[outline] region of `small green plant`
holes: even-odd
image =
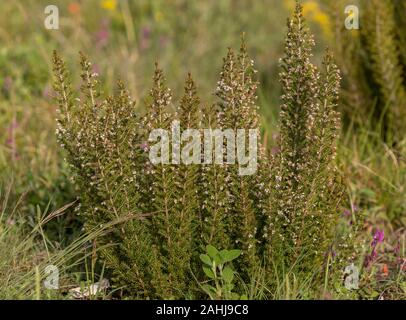
[[[225,249],[220,251],[211,245],[206,245],[206,253],[200,255],[200,259],[203,263],[203,268],[204,274],[210,279],[205,283],[201,285],[201,286],[205,293],[209,295],[210,299],[214,300],[227,299],[246,299],[246,296],[233,292],[235,285],[235,272],[231,266],[232,261],[236,260],[241,254],[241,250],[233,249],[235,250],[227,250]]]
[[[271,176],[269,188],[271,193],[268,208],[268,222],[265,228],[264,235],[267,241],[265,258],[269,269],[268,276],[275,277],[284,270],[291,269],[299,277],[308,277],[308,273],[321,273],[326,264],[325,259],[334,243],[334,229],[338,221],[343,195],[343,190],[335,159],[340,126],[339,114],[335,110],[338,99],[340,76],[339,71],[333,60],[331,53],[327,52],[323,61],[323,67],[321,72],[311,61],[314,40],[305,22],[301,5],[297,3],[295,12],[288,22],[288,31],[285,47],[285,55],[281,60],[280,80],[282,84],[282,101],[279,125],[280,127],[279,150],[271,159]],[[275,270],[274,265],[278,266],[279,270]]]

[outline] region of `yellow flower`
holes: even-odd
[[[331,38],[332,37],[331,32],[331,23],[329,17],[324,13],[320,11],[315,14],[314,14],[313,18],[315,22],[317,22],[320,26],[323,32],[327,38]]]
[[[314,14],[320,11],[318,4],[314,1],[309,1],[303,4],[303,15],[305,16]]]
[[[106,10],[114,11],[116,8],[117,4],[117,0],[103,0],[101,3],[101,7]]]
[[[154,17],[157,23],[158,22],[159,22],[163,20],[164,18],[164,16],[162,12],[160,11],[156,11]]]

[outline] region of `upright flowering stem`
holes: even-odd
[[[321,74],[310,61],[314,41],[303,18],[301,5],[297,3],[295,12],[292,18],[288,20],[288,32],[285,44],[285,55],[281,62],[280,80],[283,92],[281,99],[279,151],[271,157],[272,171],[270,185],[271,195],[268,206],[268,223],[266,227],[267,243],[267,258],[272,268],[275,263],[286,267],[294,265],[300,260],[300,272],[309,271],[315,266],[322,267],[326,253],[331,246],[333,239],[333,228],[339,215],[339,208],[342,197],[342,189],[334,162],[339,128],[339,117],[335,109],[337,103],[340,77],[330,53],[326,53]]]
[[[373,238],[371,242],[371,252],[365,259],[365,263],[363,264],[367,267],[370,267],[377,257],[377,248],[378,244],[383,243],[384,239],[384,231],[378,229],[373,236]]]

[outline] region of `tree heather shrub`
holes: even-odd
[[[232,50],[229,50],[223,64],[216,90],[216,94],[220,101],[218,102],[220,127],[224,129],[233,129],[235,133],[239,128],[251,129],[258,129],[258,107],[255,103],[257,98],[256,96],[257,82],[252,78],[256,71],[253,68],[253,62],[248,57],[244,39],[243,38],[239,54],[236,56]],[[263,195],[262,193],[252,195],[250,192],[253,186],[251,177],[238,175],[238,164],[225,164],[225,177],[227,192],[229,224],[228,232],[235,243],[232,245],[239,247],[243,251],[242,262],[242,271],[248,273],[258,265],[257,244],[257,220],[255,208],[255,202],[259,201]]]
[[[209,164],[203,164],[200,169],[199,186],[199,197],[201,205],[201,238],[203,242],[211,244],[217,248],[228,248],[233,245],[229,232],[230,218],[228,214],[228,198],[226,178],[224,168],[217,165]],[[214,130],[220,127],[216,105],[212,104],[205,108],[202,117],[202,126],[206,128]],[[210,156],[214,157],[214,151],[212,151]]]
[[[294,265],[297,260],[302,259],[296,267],[303,271],[310,271],[321,267],[330,247],[339,213],[342,190],[335,167],[336,144],[339,132],[339,116],[335,110],[340,78],[338,69],[332,61],[330,53],[326,54],[323,64],[323,70],[321,74],[310,61],[314,40],[305,24],[300,5],[297,5],[293,18],[288,21],[288,32],[285,47],[285,55],[281,62],[281,70],[280,77],[283,91],[280,118],[279,152],[273,156],[270,187],[271,193],[268,210],[268,222],[265,233],[267,237],[267,258],[281,266],[288,268]],[[273,268],[272,263],[268,267]]]
[[[176,296],[174,290],[185,290],[184,284],[190,260],[192,239],[190,223],[192,216],[182,217],[182,211],[183,207],[178,203],[182,196],[180,186],[178,179],[178,170],[174,166],[165,164],[153,165],[149,162],[146,180],[145,189],[149,192],[150,196],[147,200],[147,212],[153,212],[151,219],[151,231],[154,247],[157,251],[157,255],[167,258],[160,260],[160,269],[154,277],[153,284],[156,289],[159,296]],[[153,83],[153,87],[150,94],[150,101],[147,107],[147,114],[145,124],[145,130],[160,129],[170,130],[172,117],[170,111],[171,96],[169,88],[166,85],[162,70],[156,67]]]
[[[148,225],[140,222],[147,219],[140,214],[140,195],[142,166],[140,160],[145,158],[140,146],[141,138],[138,128],[138,119],[135,113],[134,103],[122,83],[118,84],[117,94],[102,101],[98,101],[97,75],[91,72],[91,63],[81,54],[82,78],[81,97],[74,99],[69,84],[69,75],[62,60],[54,52],[55,89],[58,94],[58,101],[61,115],[58,117],[57,136],[67,154],[67,160],[73,168],[72,172],[80,193],[81,205],[79,210],[85,221],[85,227],[89,230],[112,221],[127,221],[111,231],[108,238],[101,238],[98,245],[115,244],[106,247],[102,252],[118,283],[124,282],[141,295],[150,293],[150,269],[156,269],[156,261],[153,256]],[[134,277],[127,277],[131,273]]]
[[[148,155],[150,147],[149,135],[152,129],[172,130],[172,120],[179,120],[180,134],[186,129],[196,129],[200,133],[204,129],[258,129],[257,83],[253,62],[248,56],[244,38],[237,54],[230,48],[225,58],[216,90],[217,103],[207,106],[201,106],[194,80],[188,74],[183,96],[173,109],[170,90],[167,86],[162,70],[156,66],[145,115],[141,116],[136,112],[136,105],[123,84],[119,82],[116,94],[102,99],[98,87],[97,75],[93,73],[90,62],[81,54],[82,77],[81,96],[75,97],[70,87],[69,75],[61,58],[54,52],[55,88],[59,110],[57,136],[64,149],[80,194],[80,212],[88,229],[116,222],[109,234],[98,239],[96,243],[117,287],[123,287],[128,296],[135,298],[168,298],[203,297],[196,280],[204,281],[199,255],[209,244],[221,250],[235,248],[242,254],[232,262],[243,280],[248,282],[258,269],[265,270],[271,288],[280,268],[288,269],[295,265],[295,273],[322,272],[327,263],[326,258],[337,245],[334,231],[336,226],[342,197],[342,185],[335,165],[336,145],[339,129],[339,117],[336,111],[340,77],[330,53],[326,54],[321,72],[310,62],[311,52],[314,42],[304,22],[299,3],[289,24],[281,75],[283,89],[280,125],[279,152],[268,157],[263,147],[258,143],[258,169],[252,176],[239,176],[238,164],[223,163],[151,164]],[[189,142],[182,141],[178,149],[171,146],[169,152],[176,156]],[[203,148],[201,155],[209,152]]]

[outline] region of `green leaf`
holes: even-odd
[[[225,262],[229,262],[239,257],[241,253],[241,250],[235,249],[233,250],[228,251],[228,252],[225,258]]]
[[[217,267],[218,266],[219,266],[223,264],[223,262],[219,254],[217,255],[213,258],[213,259]]]
[[[243,294],[245,295],[241,295],[240,300],[248,300],[248,299],[247,295]]]
[[[209,295],[211,299],[214,299],[216,295],[216,291],[215,288],[210,285],[206,284],[205,284],[203,285],[202,286],[203,290]]]
[[[211,267],[213,263],[212,262],[212,261],[208,255],[204,254],[200,254],[200,256],[199,256],[201,261]]]
[[[375,198],[376,196],[375,192],[372,190],[368,188],[364,188],[360,190],[360,193],[364,195],[369,198]]]
[[[226,258],[228,254],[229,251],[225,249],[224,249],[219,252],[220,259],[221,257],[221,262],[222,264],[226,262],[227,262]]]
[[[225,282],[226,281],[227,283],[231,283],[234,277],[234,272],[230,267],[226,267],[226,269],[225,267],[222,273],[222,276]]]
[[[231,283],[228,283],[223,286],[223,287],[225,291],[230,292],[234,289],[235,286]]]
[[[204,272],[209,278],[214,279],[215,279],[215,276],[212,270],[209,268],[205,266],[203,266],[203,270]]]
[[[216,258],[216,257],[219,253],[217,249],[213,246],[211,245],[207,245],[206,248],[206,250],[208,254],[212,259]]]

